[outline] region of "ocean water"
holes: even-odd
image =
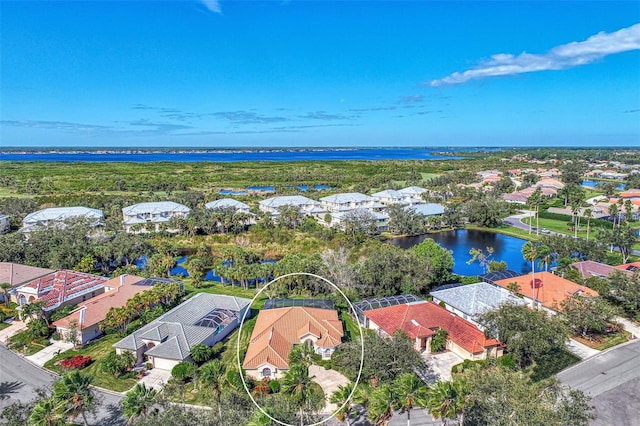
[[[183,151],[169,152],[134,150],[130,151],[62,151],[58,152],[50,151],[35,152],[31,151],[21,152],[0,152],[0,161],[32,161],[55,162],[204,162],[274,161],[329,161],[362,160],[368,161],[383,160],[456,160],[464,157],[438,155],[444,152],[478,152],[476,148],[357,148],[350,149],[333,148],[311,148],[307,149],[232,150],[208,151]]]

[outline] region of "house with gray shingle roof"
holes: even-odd
[[[488,311],[498,309],[502,304],[509,303],[521,305],[525,304],[524,300],[512,294],[504,288],[499,287],[483,282],[474,284],[465,285],[434,291],[430,293],[436,303],[443,304],[446,309],[451,312],[474,324],[482,329],[482,326],[476,321],[478,316]]]
[[[178,363],[184,361],[191,361],[191,350],[195,345],[204,344],[211,346],[222,340],[237,327],[247,311],[247,319],[250,315],[249,307],[251,300],[243,298],[205,293],[199,293],[173,309],[113,345],[119,355],[128,350],[136,355],[136,363],[149,362],[156,368],[169,371]]]

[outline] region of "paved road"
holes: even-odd
[[[567,385],[581,390],[593,398],[591,404],[595,406],[597,418],[591,423],[595,425],[640,425],[640,340],[636,340],[607,350],[565,370],[558,374],[559,380]]]
[[[28,402],[36,397],[36,389],[49,387],[56,379],[55,375],[38,367],[0,344],[0,410],[16,402]],[[95,389],[95,394],[102,402],[99,410],[91,423],[107,426],[119,426],[125,424],[119,409],[119,403],[122,397],[118,394],[114,394]]]

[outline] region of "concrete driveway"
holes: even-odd
[[[311,365],[309,368],[309,376],[314,377],[314,381],[318,383],[322,388],[325,394],[327,401],[326,408],[322,411],[325,413],[333,413],[338,408],[336,404],[329,403],[329,399],[334,391],[338,390],[339,386],[347,385],[350,381],[345,376],[338,372],[333,370],[326,370],[322,367],[315,365]]]
[[[439,378],[439,380],[450,381],[452,380],[451,369],[454,365],[458,364],[464,361],[464,359],[452,352],[449,351],[437,354],[423,353],[423,357],[430,366],[433,371]]]
[[[172,372],[155,368],[154,369],[148,370],[145,375],[138,383],[143,384],[148,388],[152,388],[160,392],[171,377],[171,373]]]
[[[52,344],[44,348],[40,351],[32,355],[25,357],[30,361],[42,367],[46,362],[50,360],[58,354],[66,351],[73,348],[73,344],[68,342],[62,341],[51,340]]]
[[[8,339],[19,332],[26,329],[26,325],[24,322],[17,320],[13,320],[10,326],[0,331],[0,343],[4,344],[8,344]]]

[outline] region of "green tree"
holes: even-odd
[[[197,368],[192,362],[184,361],[177,364],[172,368],[171,375],[176,379],[180,381],[184,382],[195,377]]]
[[[631,275],[625,273],[621,271],[617,271],[607,277],[610,284],[611,291],[615,299],[620,305],[628,317],[633,318],[637,318],[640,313],[640,272],[636,271]]]
[[[445,249],[432,239],[429,238],[412,247],[413,252],[422,260],[426,261],[429,266],[428,270],[431,276],[430,281],[431,284],[439,284],[448,282],[453,279],[453,272],[454,262],[451,250]]]
[[[438,352],[445,349],[447,340],[448,340],[448,335],[447,331],[441,328],[437,328],[432,338],[431,343],[431,352]]]
[[[323,391],[317,383],[313,382],[313,377],[309,377],[308,367],[300,364],[293,364],[284,374],[282,382],[281,392],[290,396],[292,401],[299,410],[300,425],[304,425],[305,413],[319,411],[325,404]]]
[[[139,417],[146,417],[151,407],[157,402],[158,394],[156,390],[152,388],[147,388],[144,384],[138,383],[133,389],[126,393],[125,397],[122,399],[121,404],[123,408],[123,412],[128,424],[131,424],[133,420]]]
[[[93,380],[92,376],[85,376],[76,370],[63,375],[53,386],[53,400],[61,407],[60,412],[65,418],[74,419],[81,416],[85,425],[87,425],[86,413],[91,412],[96,408],[97,404],[92,388],[90,386]]]
[[[350,425],[350,416],[352,412],[353,407],[351,398],[353,391],[353,383],[349,383],[345,385],[340,385],[337,390],[333,392],[331,396],[329,401],[334,404],[336,404],[339,409],[336,416],[340,421],[344,422],[348,426]]]
[[[535,262],[540,258],[542,254],[544,249],[542,245],[528,241],[523,245],[522,250],[522,254],[525,260],[531,261],[532,279],[533,284],[534,282],[534,287],[532,307],[537,310],[538,306],[537,296],[538,290],[538,285],[535,279]]]
[[[532,310],[523,305],[502,304],[497,310],[489,311],[479,317],[479,322],[485,326],[486,332],[507,345],[507,350],[521,366],[529,365],[540,356],[554,351],[563,349],[567,339],[566,335],[567,329],[562,320],[543,311]]]
[[[393,383],[394,393],[397,397],[397,407],[400,409],[400,413],[407,412],[407,425],[411,425],[411,410],[415,407],[425,407],[427,402],[427,386],[418,376],[413,373],[404,373],[396,378]]]
[[[63,425],[64,421],[59,412],[59,407],[56,401],[51,398],[43,399],[37,402],[28,420],[28,424],[31,426],[54,426]]]
[[[463,379],[457,378],[453,381],[437,381],[431,388],[427,390],[426,401],[427,412],[435,418],[440,418],[442,426],[446,425],[448,420],[459,420],[460,426],[464,425],[465,413],[471,408],[472,404],[468,399],[469,389],[466,383]]]
[[[484,273],[487,273],[489,268],[489,263],[494,253],[494,247],[486,247],[486,253],[484,250],[476,248],[470,248],[469,253],[472,257],[466,263],[470,265],[477,261],[482,268]]]
[[[191,356],[196,363],[201,364],[211,359],[213,355],[213,352],[211,347],[205,344],[194,345],[191,349]]]
[[[398,396],[395,392],[393,387],[388,383],[383,383],[371,393],[367,407],[367,414],[368,418],[377,424],[385,424],[390,420],[393,415],[393,411],[396,407],[398,403]]]
[[[2,293],[4,299],[4,303],[7,308],[9,308],[10,304],[10,298],[9,291],[10,291],[12,287],[10,283],[6,282],[2,282],[1,284],[0,282],[0,289]]]
[[[602,297],[587,297],[579,295],[575,295],[565,299],[561,304],[561,315],[571,329],[576,335],[580,335],[585,338],[592,334],[600,335],[605,333],[607,326],[617,314],[617,310]]]

